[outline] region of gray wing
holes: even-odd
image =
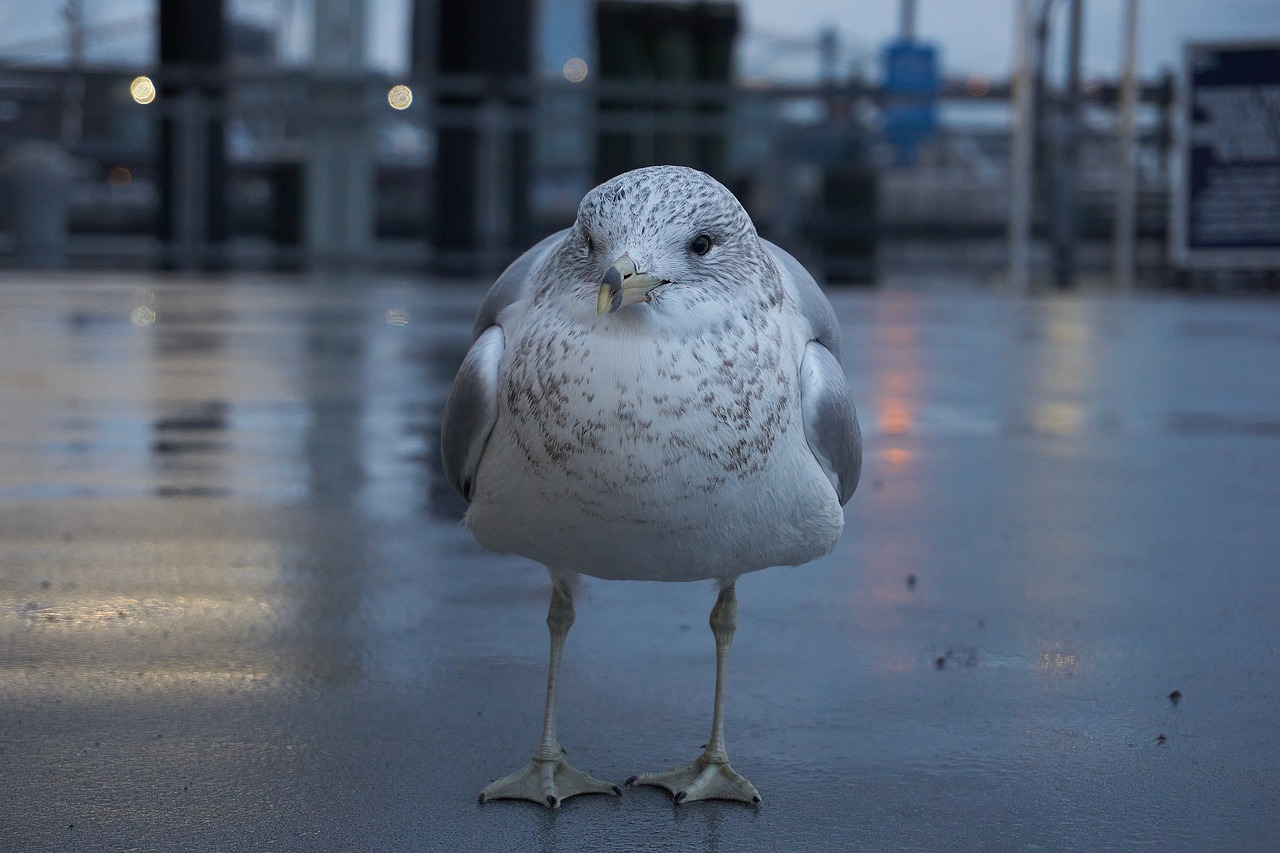
[[[505,349],[505,334],[500,326],[492,325],[480,335],[467,354],[454,381],[444,411],[441,433],[441,446],[443,469],[452,487],[469,502],[472,495],[476,476],[487,440],[497,419],[499,366]]]
[[[489,436],[497,419],[499,367],[505,350],[505,334],[498,320],[502,311],[525,296],[537,267],[569,229],[565,229],[542,240],[509,265],[491,287],[480,307],[473,330],[473,343],[457,373],[444,410],[441,432],[441,449],[443,469],[452,487],[465,499],[471,499],[480,462]]]
[[[811,275],[786,251],[767,241],[760,240],[780,268],[783,282],[808,327],[808,339],[800,367],[800,395],[805,436],[810,449],[830,479],[842,506],[854,493],[860,477],[862,458],[861,435],[852,396],[840,360],[839,328],[833,308]]]
[[[800,395],[805,436],[810,449],[830,479],[842,506],[850,499],[859,481],[862,461],[862,441],[856,411],[843,369],[831,351],[816,340],[806,344],[800,370]]]
[[[532,278],[532,273],[541,262],[570,229],[564,229],[547,237],[525,252],[508,266],[491,287],[479,309],[473,329],[473,342],[487,329],[498,322],[498,316],[504,308],[524,297]]]
[[[809,272],[789,252],[762,238],[761,243],[779,267],[783,282],[812,331],[811,339],[819,342],[833,354],[838,362],[841,358],[839,328],[835,313],[827,298]]]

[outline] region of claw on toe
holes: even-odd
[[[578,770],[559,757],[553,760],[533,759],[521,770],[495,781],[481,791],[478,800],[482,804],[490,800],[505,799],[522,799],[537,803],[551,809],[558,809],[563,800],[576,795],[594,793],[621,796],[621,790],[617,785],[596,779]]]

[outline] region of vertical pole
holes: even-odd
[[[1017,9],[1015,39],[1015,63],[1013,79],[1012,151],[1009,186],[1010,198],[1008,224],[1009,261],[1008,278],[1011,292],[1024,296],[1029,290],[1030,246],[1033,170],[1033,115],[1035,107],[1030,50],[1030,0],[1017,0]]]
[[[913,41],[915,36],[916,0],[900,0],[900,30],[899,35],[901,40],[905,42]]]
[[[833,27],[826,27],[820,30],[818,38],[819,50],[819,78],[826,86],[833,86],[838,75],[839,38],[837,30]]]
[[[175,246],[178,268],[188,270],[202,269],[208,261],[207,252],[208,219],[207,215],[208,169],[208,155],[206,130],[207,104],[202,92],[192,89],[179,94],[176,105],[177,135],[174,215],[177,228]]]
[[[160,261],[165,268],[210,269],[223,265],[228,223],[226,203],[226,157],[223,134],[226,102],[225,55],[225,0],[189,0],[156,4],[159,10],[157,31],[159,60],[160,146],[158,161],[160,204],[157,234],[163,245]]]
[[[70,148],[78,144],[82,138],[85,89],[84,64],[85,52],[85,33],[84,0],[67,0],[63,10],[68,28],[69,72],[63,94],[64,98],[60,132],[60,140],[64,147]]]
[[[371,123],[364,104],[365,42],[365,20],[367,0],[315,0],[314,58],[310,84],[310,116],[307,139],[309,155],[305,176],[305,227],[308,262],[318,269],[344,268],[367,260],[373,246],[375,211],[375,167]]]
[[[1078,234],[1076,198],[1080,141],[1081,67],[1083,0],[1070,0],[1067,54],[1067,69],[1066,89],[1061,118],[1059,152],[1055,185],[1054,227],[1055,257],[1055,282],[1060,289],[1066,289],[1074,283]]]
[[[478,237],[478,250],[479,268],[482,273],[494,274],[501,273],[511,241],[511,206],[509,199],[512,176],[508,167],[511,161],[510,141],[511,130],[505,103],[499,97],[488,97],[480,105],[478,125],[479,136],[475,161],[474,188],[476,202],[474,231]]]
[[[1136,39],[1138,8],[1138,0],[1125,0],[1124,39],[1117,136],[1119,171],[1116,190],[1116,208],[1114,224],[1114,266],[1113,275],[1116,287],[1123,293],[1133,290],[1135,269],[1136,183],[1135,114],[1138,97],[1138,86],[1136,70]]]
[[[839,43],[838,33],[834,27],[826,27],[819,32],[819,48],[820,60],[819,77],[825,91],[827,120],[831,122],[838,122],[841,117],[840,103],[836,93],[838,71]]]

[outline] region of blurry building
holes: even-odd
[[[233,68],[268,68],[276,64],[278,58],[276,42],[276,34],[273,29],[262,23],[241,19],[231,18],[226,23],[228,61]]]
[[[550,233],[573,222],[580,199],[595,185],[596,125],[596,85],[599,75],[596,46],[594,0],[541,0],[535,65],[537,69],[533,129],[533,170],[530,201],[533,232]]]
[[[623,0],[600,0],[595,9],[600,90],[595,174],[599,181],[640,166],[659,164],[688,165],[726,181],[728,120],[734,64],[734,47],[739,28],[738,9],[735,3],[627,2]]]
[[[415,0],[411,77],[435,91],[436,153],[435,186],[431,203],[435,211],[433,241],[438,267],[446,271],[462,273],[498,268],[530,241],[529,208],[530,134],[518,119],[531,103],[533,0]]]
[[[224,139],[226,94],[226,33],[224,0],[187,0],[181,3],[159,3],[159,46],[158,97],[165,109],[160,113],[158,154],[159,212],[157,235],[163,245],[162,264],[184,268],[221,266],[229,222],[227,211],[227,166]]]
[[[644,164],[679,163],[709,171],[739,196],[763,235],[791,249],[826,280],[866,280],[887,270],[948,276],[960,268],[985,281],[1004,270],[1010,192],[1009,83],[999,80],[948,78],[940,62],[920,64],[909,51],[873,83],[837,49],[835,31],[787,43],[787,49],[817,60],[815,78],[791,81],[734,79],[743,26],[736,4],[591,0],[414,0],[410,78],[372,69],[354,26],[318,26],[312,56],[278,24],[226,18],[227,0],[194,0],[159,5],[156,67],[10,66],[0,69],[0,152],[26,139],[57,140],[73,155],[76,172],[70,208],[70,264],[147,265],[160,258],[176,266],[325,266],[338,255],[382,266],[490,274],[546,233],[570,224],[581,196],[599,181]],[[1106,269],[1114,214],[1117,153],[1115,86],[1106,82],[1083,89],[1076,189],[1081,263],[1087,269]],[[1138,261],[1151,278],[1159,272],[1166,235],[1174,87],[1147,82],[1138,114],[1137,201]],[[364,21],[369,0],[317,0],[302,6],[319,21]],[[0,198],[0,264],[14,257],[13,205]],[[1046,204],[1040,204],[1033,225],[1033,263],[1045,266]],[[156,77],[155,102],[130,98],[130,82],[142,72]],[[412,83],[412,107],[388,106],[391,86]],[[319,39],[322,29],[345,46],[342,60]]]

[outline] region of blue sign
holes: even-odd
[[[936,131],[936,106],[940,82],[936,47],[902,39],[886,45],[882,57],[884,75],[882,86],[883,96],[884,136],[897,151],[897,160],[900,165],[914,165],[918,145]]]

